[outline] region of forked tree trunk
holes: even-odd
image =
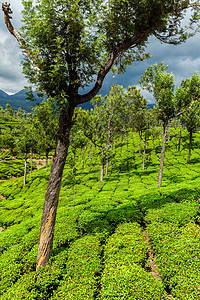
[[[192,143],[192,137],[193,133],[194,132],[190,131],[190,135],[189,148],[187,162],[187,164],[189,164],[191,155],[191,151]]]
[[[24,162],[24,180],[23,184],[26,185],[26,181],[27,171],[27,153],[25,153]]]
[[[162,180],[162,176],[164,163],[165,147],[166,143],[167,131],[167,124],[168,123],[164,124],[164,131],[163,138],[162,147],[161,154],[160,165],[159,169],[158,182],[157,187],[161,187]]]
[[[58,140],[53,160],[51,166],[49,181],[45,198],[42,217],[41,222],[40,234],[37,259],[37,263],[36,270],[41,266],[45,267],[48,262],[52,252],[54,231],[56,216],[57,207],[61,185],[63,171],[66,160],[69,144],[69,135],[72,124],[72,118],[74,109],[72,107],[70,110],[60,117],[59,129],[59,133]]]

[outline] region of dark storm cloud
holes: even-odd
[[[128,67],[126,73],[122,75],[117,75],[114,79],[110,73],[105,81],[101,90],[101,94],[106,94],[108,91],[112,83],[115,83],[123,85],[125,89],[126,88],[131,85],[137,85],[138,87],[138,82],[145,71],[147,67],[155,63],[159,63],[163,61],[168,67],[167,72],[171,72],[174,73],[175,77],[176,86],[180,85],[181,81],[186,78],[190,78],[196,70],[200,72],[200,34],[198,34],[191,38],[185,43],[178,45],[172,45],[162,44],[157,40],[153,37],[150,38],[148,44],[146,51],[152,55],[151,58],[142,62],[137,62],[132,65]],[[144,91],[143,93],[149,102],[153,101],[152,95]]]
[[[195,71],[200,71],[200,49],[199,42],[200,34],[197,34],[195,37],[191,38],[185,43],[177,46],[162,44],[152,36],[149,40],[147,50],[153,57],[148,60],[135,63],[131,66],[128,67],[126,73],[113,78],[111,73],[107,75],[100,93],[104,95],[108,92],[112,84],[115,83],[122,85],[126,88],[131,85],[138,85],[138,81],[148,66],[162,61],[169,66],[168,68],[168,72],[173,72],[175,76],[176,86],[180,84],[183,79],[190,77],[194,74]],[[7,31],[3,22],[3,12],[1,16],[0,37],[0,49],[1,53],[0,68],[0,89],[12,93],[24,88],[27,83],[22,73],[22,68],[19,63],[22,59],[21,51],[18,46],[17,42],[13,36]],[[17,30],[20,28],[21,24],[20,20],[21,18],[20,14],[22,7],[21,1],[17,0],[11,0],[11,7],[13,11],[13,19],[12,21]],[[149,95],[145,90],[143,93],[149,102],[153,101],[152,95]]]

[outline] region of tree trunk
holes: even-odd
[[[192,137],[193,133],[194,132],[190,131],[190,135],[189,148],[187,162],[188,165],[190,161],[191,152],[192,142]]]
[[[56,216],[57,207],[61,185],[63,171],[66,161],[69,144],[69,136],[70,130],[72,126],[72,119],[74,108],[70,107],[69,111],[65,111],[60,117],[59,124],[59,129],[58,140],[53,160],[51,166],[49,181],[45,198],[42,217],[41,222],[40,234],[37,259],[37,263],[36,270],[41,266],[45,267],[48,262],[52,252],[54,231]]]
[[[179,141],[178,148],[178,152],[180,152],[181,141],[182,133],[182,125],[180,128]]]
[[[24,164],[24,180],[23,184],[25,185],[26,183],[27,169],[27,153],[25,153]]]
[[[140,140],[139,153],[139,158],[141,155],[141,148],[142,138],[140,136]]]
[[[160,165],[159,169],[158,182],[157,187],[161,187],[162,180],[162,176],[164,163],[165,147],[166,143],[167,131],[167,123],[165,123],[164,126],[164,131],[163,138],[162,147],[161,154]]]
[[[146,148],[146,137],[145,139],[144,147],[143,160],[143,169],[144,171],[145,162]]]

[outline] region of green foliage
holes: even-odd
[[[186,129],[183,130],[183,140],[181,153],[176,152],[178,129],[172,127],[170,140],[166,152],[166,166],[163,176],[163,187],[158,190],[156,186],[157,169],[159,165],[159,158],[155,150],[160,146],[161,141],[157,139],[149,141],[148,154],[151,158],[143,171],[141,165],[142,158],[137,155],[139,147],[139,135],[132,133],[123,136],[123,141],[115,143],[113,149],[115,156],[110,166],[109,175],[105,177],[104,182],[99,182],[99,165],[98,152],[92,146],[92,158],[89,157],[90,148],[86,146],[85,157],[85,168],[82,170],[82,161],[81,150],[77,149],[76,176],[77,181],[69,182],[68,175],[73,172],[70,155],[65,167],[56,220],[54,244],[52,256],[47,266],[35,272],[36,259],[41,217],[44,197],[47,185],[48,177],[43,167],[27,176],[27,183],[24,187],[22,178],[10,179],[0,184],[0,299],[4,300],[11,299],[101,299],[167,299],[170,293],[172,299],[198,299],[200,271],[199,242],[199,205],[200,201],[199,180],[199,133],[194,134],[194,147],[190,165],[186,165],[188,135]],[[145,268],[149,266],[148,248],[142,233],[144,229],[144,224],[149,235],[155,262],[159,269],[160,277],[162,281],[158,280]]]
[[[22,161],[12,161],[8,160],[10,161],[0,161],[0,180],[5,179],[12,177],[18,177],[23,175],[24,171],[24,163],[23,165]],[[30,169],[30,165],[31,165],[30,161],[28,161],[28,165],[27,168]],[[33,169],[35,169],[35,165],[33,165]],[[3,157],[5,158],[5,154]],[[8,155],[7,156],[8,158]]]
[[[164,66],[163,62],[158,65],[156,64],[147,68],[144,75],[142,75],[140,83],[141,84],[143,88],[145,88],[151,92],[152,92],[156,101],[158,108],[159,119],[163,121],[164,123],[168,123],[169,119],[173,117],[175,114],[176,105],[175,90],[175,81],[174,76],[172,73],[170,74],[166,72],[167,67],[169,66]]]
[[[160,299],[164,292],[161,282],[155,280],[151,274],[146,273],[142,267],[145,263],[147,255],[147,249],[146,244],[142,235],[142,228],[136,223],[124,223],[123,225],[119,225],[114,233],[107,241],[104,251],[105,262],[104,269],[102,276],[101,287],[101,299],[110,299],[114,298],[119,299]]]

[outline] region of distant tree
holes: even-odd
[[[158,187],[161,187],[162,177],[164,162],[165,149],[168,123],[172,116],[174,116],[176,107],[175,104],[174,89],[175,91],[174,75],[166,72],[167,67],[162,63],[159,65],[155,64],[147,69],[142,77],[140,82],[143,88],[147,88],[151,93],[152,91],[157,104],[159,112],[159,118],[163,123],[163,138],[161,154],[160,165],[158,179]]]
[[[190,161],[191,153],[192,146],[192,142],[193,134],[194,133],[199,129],[200,125],[200,103],[199,101],[195,101],[195,102],[190,110],[188,111],[182,116],[184,124],[186,125],[187,130],[189,133],[189,147],[187,161],[187,165]]]
[[[35,112],[34,118],[34,122],[33,123],[36,131],[39,135],[38,140],[38,151],[45,153],[46,159],[46,170],[47,170],[49,155],[50,151],[54,150],[56,147],[56,132],[58,129],[58,115],[53,102],[49,99],[50,100],[44,101],[38,106],[39,105],[37,105],[32,108]]]
[[[183,80],[178,88],[176,92],[177,108],[178,111],[183,110],[181,111],[187,110],[188,107],[190,103],[199,101],[200,97],[200,80],[199,73],[195,72],[193,76],[191,78]],[[189,111],[184,114],[179,115],[180,120],[181,122],[178,147],[178,152],[180,152],[181,138],[182,129],[183,123],[187,122],[190,134],[192,135],[192,130],[196,131],[195,127],[198,126],[198,122],[197,118],[195,121],[196,116],[198,118],[197,113],[198,115],[198,104],[195,103],[195,108],[196,106],[197,111],[194,111],[194,107],[190,112]],[[191,146],[191,142],[189,145],[190,152],[189,150],[188,161],[189,163],[190,158]],[[192,111],[195,115],[194,116],[194,120],[192,120]],[[196,123],[197,125],[194,124]],[[191,128],[193,127],[194,129]]]
[[[83,117],[81,126],[86,137],[97,147],[101,150],[101,170],[100,181],[103,181],[104,171],[106,165],[105,174],[107,176],[110,159],[112,155],[112,150],[111,146],[116,136],[120,131],[124,131],[127,124],[126,119],[127,115],[126,108],[126,101],[127,97],[125,91],[123,87],[115,84],[111,88],[108,95],[104,97],[100,95],[95,97],[92,102],[94,109],[89,112],[83,114]]]
[[[158,182],[157,187],[161,187],[164,162],[165,148],[166,145],[167,129],[169,121],[173,118],[179,116],[185,112],[185,111],[190,109],[194,102],[194,100],[190,99],[190,104],[186,110],[177,112],[177,100],[175,96],[175,88],[174,75],[166,72],[167,67],[162,63],[158,65],[156,63],[152,66],[148,67],[145,73],[142,77],[140,82],[142,86],[148,90],[153,93],[156,103],[158,107],[158,118],[162,121],[163,125],[163,137],[161,154],[160,165],[159,169]]]
[[[171,1],[164,0],[154,1],[147,0],[143,1],[99,0],[90,1],[44,0],[32,1],[21,0],[24,6],[22,36],[12,25],[10,16],[12,12],[9,3],[2,4],[6,26],[10,32],[17,40],[25,55],[23,63],[25,73],[31,84],[37,87],[38,91],[52,97],[56,101],[59,112],[59,128],[57,136],[57,146],[52,164],[42,217],[38,252],[37,267],[45,266],[49,260],[52,251],[55,221],[63,169],[66,161],[70,130],[72,126],[74,109],[77,105],[91,100],[99,91],[107,74],[113,67],[116,72],[124,72],[128,64],[150,57],[144,51],[148,38],[153,35],[163,42],[177,44],[187,39],[189,35],[180,25],[185,16],[185,10],[192,8],[195,14],[190,20],[189,27],[198,22],[197,13],[199,2],[181,0]],[[87,87],[95,81],[94,86],[83,94],[79,92],[80,88]]]
[[[38,140],[37,139],[38,135],[36,130],[32,124],[31,125],[30,119],[26,119],[21,121],[19,129],[16,136],[15,144],[18,149],[24,156],[24,180],[23,184],[25,185],[26,184],[27,170],[27,157],[28,153],[33,152],[33,151],[37,145]]]
[[[77,121],[74,125],[70,133],[70,148],[73,154],[73,173],[75,170],[76,154],[78,149],[83,149],[83,169],[84,167],[84,163],[85,159],[84,155],[85,153],[84,149],[87,144],[87,139],[84,134],[81,127],[80,127],[83,120],[82,119],[84,113],[85,115],[86,111],[84,111],[80,108],[79,108],[76,113],[77,113]]]
[[[8,102],[6,105],[5,112],[7,112],[12,118],[14,114],[14,111],[12,107]]]
[[[127,101],[127,105],[129,113],[129,117],[130,127],[138,132],[140,137],[139,156],[141,155],[141,150],[142,136],[141,134],[144,129],[146,126],[146,119],[147,103],[146,99],[141,95],[139,88],[138,90],[136,86],[129,86],[127,90],[127,96],[128,100]]]

